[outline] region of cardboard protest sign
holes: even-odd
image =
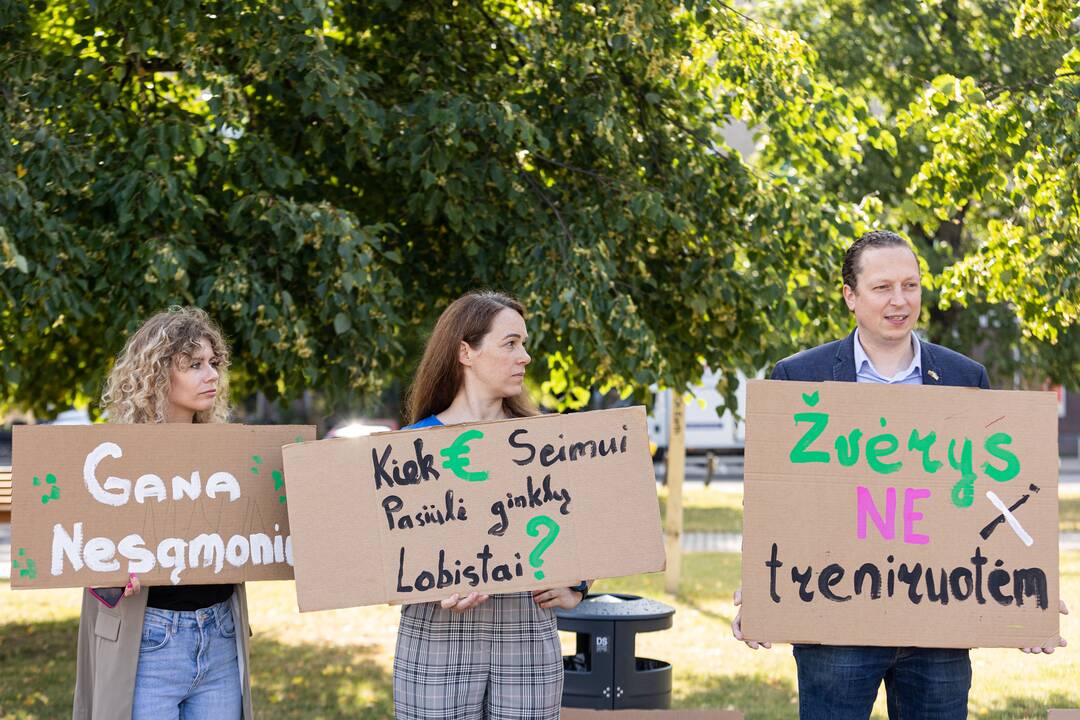
[[[379,434],[359,439],[335,439],[286,447],[283,452],[290,488],[289,515],[294,538],[298,602],[301,612],[388,602],[409,603],[434,600],[472,591],[501,593],[576,584],[582,580],[660,570],[665,566],[653,469],[649,449],[643,407],[572,414],[554,415]]]
[[[1018,647],[1040,645],[1058,635],[1058,476],[1056,403],[1053,393],[988,391],[966,388],[839,383],[750,382],[748,390],[744,502],[742,627],[747,639],[834,644],[941,647]]]
[[[560,714],[561,720],[743,720],[744,716],[742,712],[730,710],[619,710],[613,711],[570,708],[562,708]]]
[[[135,572],[144,586],[176,584],[222,583],[292,578],[292,547],[286,509],[281,445],[315,438],[314,426],[249,426],[226,424],[103,424],[86,426],[16,426],[13,435],[12,588],[31,588],[124,585]]]

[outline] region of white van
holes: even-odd
[[[685,400],[686,436],[686,454],[711,452],[729,454],[742,454],[745,442],[745,423],[736,421],[731,412],[726,411],[721,415],[717,415],[717,408],[723,405],[722,397],[715,388],[719,373],[707,370],[703,376],[700,384],[692,388],[692,395]],[[669,444],[669,421],[671,404],[674,393],[669,389],[658,392],[654,385],[653,392],[654,401],[651,412],[647,419],[650,442],[656,447],[655,457],[662,460]],[[745,376],[739,372],[739,384],[736,393],[740,410],[746,412],[746,393]]]

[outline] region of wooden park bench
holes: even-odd
[[[10,522],[11,512],[12,476],[12,471],[10,466],[4,466],[0,468],[0,522]]]

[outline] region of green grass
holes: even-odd
[[[386,606],[300,615],[296,610],[295,591],[292,582],[248,583],[253,636],[251,647],[253,700],[258,718],[392,718],[391,664],[399,609]],[[81,596],[80,590],[11,591],[8,582],[0,582],[0,718],[7,720],[43,720],[47,718],[70,718],[74,683],[78,619]]]
[[[695,486],[683,487],[683,532],[709,532],[742,533],[742,492],[731,492],[715,487]],[[666,518],[668,492],[666,487],[661,487],[658,492],[662,520]]]
[[[293,583],[249,583],[249,599],[254,635],[252,642],[253,694],[258,718],[356,718],[374,720],[392,717],[391,667],[399,609],[382,606],[301,615],[296,612]],[[657,598],[677,608],[673,629],[639,636],[638,655],[671,661],[674,667],[674,706],[741,709],[750,720],[797,718],[796,670],[788,646],[754,652],[730,638],[731,596],[739,582],[740,558],[736,553],[705,553],[684,555],[682,592],[676,597],[664,593],[662,574],[599,582],[595,590],[626,592]],[[13,591],[0,582],[0,719],[23,720],[70,717],[80,592],[76,590]],[[1027,656],[1012,650],[974,650],[974,679],[969,708],[972,718],[1045,718],[1047,707],[1080,707],[1080,653],[1070,648],[1048,656]],[[684,531],[742,532],[742,495],[718,488],[690,487],[684,489]],[[1062,620],[1062,633],[1080,648],[1080,551],[1061,554],[1062,593],[1075,612]],[[1061,530],[1080,531],[1080,489],[1067,486],[1060,493]],[[875,707],[874,718],[886,718],[882,696]],[[567,654],[572,651],[572,635],[562,634]],[[665,513],[667,492],[660,489],[661,512]]]
[[[741,709],[749,720],[797,718],[796,672],[789,645],[780,645],[771,650],[754,651],[731,640],[729,625],[734,612],[730,597],[739,581],[739,556],[735,554],[686,554],[683,559],[684,581],[679,599],[664,594],[662,575],[605,581],[600,589],[632,592],[660,599],[677,607],[673,629],[639,636],[638,654],[672,661],[674,668],[674,706]],[[1048,707],[1080,707],[1080,654],[1068,647],[1048,656],[1030,656],[1010,649],[980,649],[972,652],[974,675],[969,704],[970,716],[1002,719],[1045,718]],[[1080,551],[1071,551],[1061,556],[1061,593],[1075,613],[1062,619],[1062,634],[1080,647]],[[883,692],[875,708],[873,718],[886,719]]]
[[[293,718],[381,720],[392,716],[391,669],[398,609],[384,606],[304,614],[296,613],[293,583],[249,583],[249,599],[254,635],[252,643],[253,691],[258,717],[289,720]],[[740,558],[736,553],[705,553],[684,555],[682,592],[676,597],[664,593],[662,574],[603,581],[595,589],[645,595],[673,605],[677,609],[672,629],[638,636],[638,655],[671,661],[674,667],[673,690],[675,707],[730,708],[743,710],[749,720],[786,719],[798,717],[795,668],[788,645],[754,652],[730,638],[731,594],[739,582]],[[69,717],[74,674],[79,590],[12,591],[2,582],[0,598],[0,719],[23,720]],[[1045,718],[1047,707],[1080,707],[1080,654],[1069,647],[1050,656],[1027,656],[1015,650],[973,650],[974,682],[970,698],[970,716],[1000,719]],[[1062,633],[1080,647],[1080,551],[1061,554],[1061,592],[1076,613],[1062,619]],[[880,697],[873,718],[886,718]],[[573,636],[563,633],[564,644],[569,654]]]

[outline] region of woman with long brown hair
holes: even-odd
[[[488,596],[474,592],[463,596],[455,594],[439,602],[413,604],[403,607],[394,662],[394,699],[397,720],[494,720],[501,717],[517,720],[557,720],[561,703],[563,668],[554,608],[575,608],[588,590],[587,583],[578,586]],[[442,313],[428,341],[407,400],[406,418],[412,423],[406,429],[530,416],[538,413],[523,389],[525,369],[531,358],[526,350],[527,336],[524,307],[508,295],[492,292],[471,292],[456,300]]]
[[[75,696],[73,720],[165,720],[251,720],[246,593],[243,585],[188,585],[141,588],[134,574],[127,588],[85,590],[80,618]],[[148,319],[127,341],[107,380],[101,401],[111,423],[226,423],[229,414],[228,375],[229,350],[220,330],[201,309],[173,307]]]

